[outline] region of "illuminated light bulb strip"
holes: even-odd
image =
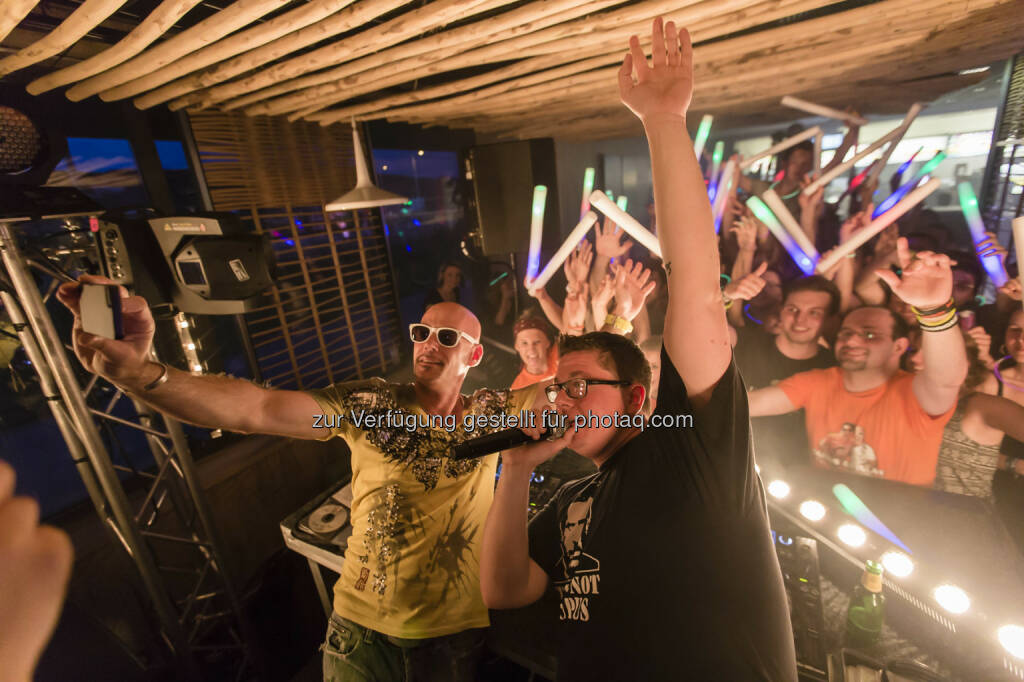
[[[699,164],[709,135],[713,120],[713,115],[707,114],[703,116],[694,140],[694,152]]]
[[[946,152],[939,152],[914,175],[912,179],[902,185],[876,207],[872,215],[872,220],[882,215],[886,212],[902,199],[908,193],[913,190],[924,177],[929,174],[946,158]]]
[[[803,141],[822,134],[821,127],[815,126],[782,141],[742,161],[740,166],[742,170],[745,170],[763,158],[772,156],[793,146]]]
[[[526,275],[530,280],[535,278],[540,266],[540,255],[544,217],[547,193],[547,187],[543,185],[536,185],[534,189],[532,205],[529,247]]]
[[[719,190],[715,197],[712,208],[716,234],[720,232],[721,225],[728,200],[733,188],[733,178],[736,162],[734,159],[730,159],[725,165],[721,177]]]
[[[785,229],[781,225],[776,217],[760,198],[752,196],[746,202],[758,219],[765,223],[774,236],[782,245],[797,265],[806,276],[814,273],[815,263],[797,244]]]
[[[662,255],[658,239],[631,216],[620,208],[599,191],[595,190],[590,197],[591,206],[598,210],[622,228],[631,237],[646,248],[660,259]]]
[[[825,516],[827,511],[823,504],[815,500],[806,500],[798,506],[800,513],[806,518],[815,522],[822,520]]]
[[[933,178],[907,195],[890,210],[876,219],[860,230],[846,242],[837,247],[829,254],[821,259],[817,265],[817,272],[822,273],[826,272],[848,254],[854,253],[857,249],[883,230],[923,200],[938,188],[941,184],[939,178]]]
[[[203,367],[199,359],[197,351],[197,345],[194,341],[191,335],[191,326],[184,312],[179,312],[174,316],[175,325],[187,364],[191,372],[196,373],[203,373]]]
[[[965,613],[970,607],[971,601],[967,593],[956,585],[948,584],[944,584],[937,587],[933,592],[933,596],[938,604],[951,613],[959,615]]]
[[[554,274],[562,265],[579,243],[593,226],[597,220],[597,215],[593,210],[588,210],[580,221],[573,229],[567,238],[534,280],[527,280],[527,287],[532,292],[543,288]]]
[[[970,183],[962,180],[957,186],[958,195],[961,208],[967,222],[972,239],[975,246],[988,238],[985,232],[985,227],[979,211],[977,198]],[[999,256],[995,255],[990,255],[978,259],[997,287],[1002,287],[1008,280],[1008,276]]]
[[[818,252],[796,220],[789,211],[781,199],[773,189],[767,189],[761,196],[764,202],[779,220],[783,228],[787,231],[807,257],[816,262],[820,257]]]
[[[844,524],[837,529],[837,535],[842,542],[852,547],[860,547],[864,545],[867,540],[867,536],[863,529],[854,524]]]
[[[859,523],[908,552],[912,554],[911,550],[877,517],[870,510],[852,490],[844,484],[833,485],[833,493],[845,511],[854,517]]]
[[[593,190],[595,179],[595,169],[591,167],[587,167],[585,170],[583,186],[583,191],[580,212],[581,221],[590,207],[588,197]]]

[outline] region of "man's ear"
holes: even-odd
[[[470,360],[468,364],[471,367],[475,367],[479,365],[482,359],[484,353],[484,349],[482,345],[477,344],[471,352]]]
[[[647,392],[642,385],[635,384],[630,387],[630,397],[628,411],[632,414],[636,414],[641,412],[644,404]]]
[[[898,352],[898,356],[901,357],[905,353],[908,348],[910,343],[909,338],[905,337],[901,337],[903,338],[896,339],[894,343],[896,348]]]

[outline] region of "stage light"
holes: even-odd
[[[799,510],[802,515],[809,520],[816,522],[822,520],[826,514],[826,509],[823,504],[815,500],[807,500],[800,504]]]
[[[185,329],[189,327],[189,322],[185,320],[181,320],[179,323],[179,327],[183,329]]]
[[[194,350],[197,348],[196,347],[195,343],[187,343],[186,346],[187,350]]]
[[[895,577],[904,578],[910,575],[913,571],[914,567],[914,563],[907,555],[900,552],[890,551],[883,554],[881,560],[885,570]]]
[[[784,481],[776,479],[770,482],[767,489],[770,494],[777,499],[784,499],[790,494],[790,486]]]
[[[387,166],[389,165],[385,164],[383,165],[382,166],[382,171],[387,171],[389,167]]]
[[[1016,658],[1024,659],[1024,627],[1017,625],[1004,625],[998,629],[998,637],[1000,642],[1007,651]]]
[[[423,155],[424,157],[424,149],[423,151],[422,149],[417,151],[417,155],[422,157]]]
[[[852,524],[844,524],[838,528],[837,534],[840,540],[851,547],[861,547],[866,542],[867,536],[863,529],[856,525]]]
[[[954,614],[964,614],[970,607],[970,599],[966,593],[960,588],[951,584],[945,584],[936,588],[933,593],[935,600],[946,610]]]

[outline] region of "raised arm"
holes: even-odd
[[[58,291],[58,298],[74,315],[72,342],[76,354],[86,369],[102,376],[144,402],[178,420],[208,428],[219,428],[242,433],[264,433],[309,439],[323,437],[324,431],[313,428],[314,416],[321,411],[315,400],[306,393],[265,389],[248,381],[220,376],[197,376],[170,367],[166,368],[166,380],[147,391],[145,387],[157,382],[164,370],[148,357],[156,326],[147,303],[141,296],[122,298],[124,340],[113,340],[87,333],[83,330],[79,306],[81,283],[112,284],[110,280],[86,275],[77,283],[65,283]]]
[[[748,392],[749,413],[751,417],[775,416],[788,413],[797,409],[782,389],[776,386],[764,388]]]
[[[693,54],[689,34],[685,29],[677,33],[674,23],[663,24],[659,17],[653,24],[653,67],[647,62],[636,36],[630,37],[630,49],[619,72],[619,87],[622,100],[642,121],[649,141],[658,236],[668,278],[669,301],[665,325],[665,346],[686,387],[691,402],[698,406],[704,403],[730,363],[731,353],[728,329],[719,286],[720,265],[710,206],[702,174],[686,129],[686,116],[693,92]]]
[[[927,251],[919,252],[912,257],[905,238],[899,238],[897,248],[902,277],[889,270],[879,270],[875,273],[887,283],[895,295],[914,308],[922,327],[922,349],[925,367],[913,378],[913,389],[919,404],[927,414],[935,416],[945,413],[956,403],[960,387],[967,375],[968,365],[963,337],[954,314],[944,323],[952,310],[952,279],[951,262],[948,256]]]

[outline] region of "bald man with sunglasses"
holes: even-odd
[[[125,339],[111,340],[83,332],[79,313],[80,283],[62,285],[57,296],[74,313],[73,345],[82,365],[161,411],[194,425],[246,433],[263,433],[305,439],[344,438],[352,452],[352,527],[343,570],[334,590],[334,607],[323,648],[324,679],[334,682],[365,680],[435,682],[474,680],[488,620],[479,585],[480,538],[493,494],[497,456],[459,461],[448,459],[454,443],[495,429],[465,431],[466,424],[490,423],[477,417],[516,413],[532,406],[537,387],[515,392],[483,389],[468,397],[460,393],[466,375],[483,357],[480,322],[466,307],[450,302],[435,304],[409,330],[414,346],[412,384],[399,385],[376,378],[342,383],[311,391],[270,390],[243,380],[220,376],[198,376],[152,361],[148,355],[155,327],[147,302],[138,295],[122,299]],[[101,278],[83,275],[81,283],[113,283]]]

